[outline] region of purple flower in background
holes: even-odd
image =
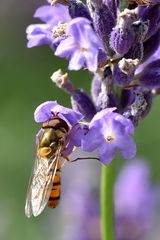
[[[117,150],[119,149],[122,155],[125,159],[129,159],[134,157],[136,153],[136,146],[131,136],[134,132],[134,128],[130,120],[127,119],[121,115],[117,113],[113,112],[116,108],[105,108],[107,109],[101,111],[94,116],[89,125],[89,128],[87,133],[82,140],[82,146],[85,151],[87,151],[91,152],[96,149],[98,150],[98,155],[100,159],[100,161],[104,163],[105,164],[109,164],[113,159],[115,155]]]
[[[100,171],[100,167],[96,162],[92,162],[93,164],[87,161],[81,162],[76,162],[76,164],[71,164],[67,167],[67,171],[64,170],[64,191],[62,196],[64,201],[61,204],[62,209],[61,212],[61,217],[60,221],[64,223],[64,230],[59,238],[62,240],[100,240],[100,221],[99,217],[100,215],[99,204],[99,200],[97,197],[99,193],[99,186],[98,188],[99,183],[98,178]],[[82,150],[78,150],[78,155],[82,154]],[[75,158],[77,155],[75,151],[73,154]],[[71,181],[70,175],[75,181]],[[98,177],[93,179],[93,175]]]
[[[27,45],[29,48],[46,44],[51,46],[52,47],[53,40],[53,36],[52,32],[54,28],[54,27],[58,25],[58,23],[65,23],[71,20],[71,18],[68,11],[68,7],[64,6],[60,4],[56,4],[55,6],[51,6],[47,5],[41,7],[37,9],[34,15],[35,18],[38,18],[45,23],[41,24],[33,24],[27,27],[26,31],[27,35],[28,42]]]
[[[115,187],[115,193],[114,197],[115,201],[116,228],[117,238],[119,240],[144,240],[147,235],[151,229],[153,222],[153,217],[155,205],[156,196],[156,192],[151,184],[150,180],[149,169],[146,163],[142,161],[138,161],[134,160],[134,161],[125,166],[120,173],[117,180]]]
[[[98,54],[100,49],[103,49],[103,45],[100,39],[96,35],[91,26],[91,22],[85,18],[74,18],[68,25],[66,31],[66,35],[70,36],[60,43],[56,50],[55,55],[60,57],[64,57],[68,59],[69,59],[69,69],[72,70],[78,70],[82,68],[83,67],[87,67],[89,71],[94,72],[97,70],[98,64]]]
[[[114,188],[115,215],[116,233],[116,240],[144,240],[151,230],[153,228],[154,222],[153,218],[155,214],[156,201],[158,201],[157,188],[151,184],[149,168],[145,161],[133,159],[134,160],[126,164],[121,170],[116,180]],[[66,204],[63,205],[62,215],[62,219],[64,218],[69,219],[69,225],[63,233],[65,240],[74,239],[93,240],[100,240],[100,224],[99,199],[98,197],[99,189],[97,181],[90,181],[91,175],[91,171],[94,175],[98,176],[100,172],[97,166],[93,167],[86,161],[82,166],[78,165],[78,173],[77,175],[75,166],[72,166],[72,174],[75,174],[73,183],[70,179],[67,171],[65,178],[66,179],[65,184],[67,185],[64,197]],[[81,174],[83,174],[83,178],[80,178]],[[69,226],[73,226],[70,229]]]

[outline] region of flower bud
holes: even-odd
[[[138,126],[139,121],[148,113],[151,107],[152,99],[152,98],[149,91],[138,91],[138,89],[135,93],[135,99],[131,105],[127,107],[127,108],[123,114],[126,117],[131,120],[134,125],[134,126]]]
[[[134,42],[129,50],[125,56],[124,56],[125,58],[138,59],[141,61],[143,58],[143,53],[144,51],[143,46],[143,42],[145,37],[148,30],[148,22],[143,22],[139,20],[139,21],[134,22],[132,25],[133,28],[135,33],[135,38]]]
[[[131,10],[125,9],[124,11],[120,13],[118,21],[117,26],[112,30],[110,40],[110,45],[113,50],[119,55],[123,55],[128,52],[128,51],[132,45],[135,39],[135,33],[134,29],[132,25],[137,19],[137,15],[135,10]]]
[[[120,5],[120,1],[118,0],[104,0],[103,2],[106,4],[111,12],[115,19],[117,18],[117,12],[119,9]]]
[[[139,74],[138,79],[141,85],[142,85],[150,89],[157,88],[159,88],[160,86],[160,59],[157,60],[147,65],[141,73]]]
[[[143,43],[141,42],[135,42],[137,43],[133,44],[127,53],[127,54],[124,55],[125,58],[135,59],[139,59],[140,62],[143,58],[143,51],[144,53],[143,47]]]
[[[160,5],[154,5],[156,6],[143,7],[145,6],[141,7],[140,6],[139,14],[142,20],[145,21],[149,21],[149,26],[148,31],[146,35],[145,40],[149,39],[152,36],[156,33],[160,26]]]
[[[67,73],[64,74],[60,68],[59,70],[58,70],[52,74],[51,78],[52,82],[56,84],[57,86],[58,87],[62,89],[67,92],[71,93],[74,89],[74,87],[69,78]]]
[[[111,70],[109,66],[108,66],[104,69],[103,74],[101,77],[101,90],[99,94],[96,103],[96,107],[97,105],[98,111],[99,111],[106,108],[113,107],[117,107],[118,104],[116,98],[113,93],[112,90],[112,74]]]
[[[98,111],[100,111],[107,108],[111,108],[116,107],[118,110],[119,106],[118,102],[114,94],[112,93],[107,94],[107,95],[102,92],[99,95],[96,103]]]
[[[80,112],[85,118],[85,119],[90,120],[91,120],[96,113],[96,109],[92,101],[88,95],[81,89],[77,89],[73,91],[71,97],[71,102],[73,110],[76,111]]]
[[[147,103],[147,107],[146,108],[142,115],[143,118],[147,116],[151,109],[153,100],[153,95],[151,91],[145,91],[144,93],[144,97]]]
[[[70,0],[69,3],[69,12],[71,17],[73,18],[80,17],[84,17],[92,21],[89,11],[87,7],[82,1],[78,0]]]
[[[144,52],[143,61],[145,61],[147,59],[158,49],[160,41],[160,30],[159,30],[146,41],[143,44]]]
[[[96,104],[97,103],[97,99],[101,91],[101,79],[99,75],[98,74],[94,76],[92,81],[91,88],[91,95],[94,103]]]
[[[124,59],[120,60],[118,64],[114,66],[113,74],[113,78],[115,83],[120,86],[126,86],[130,84],[130,83],[133,79],[135,70],[137,65],[138,65],[139,61],[138,59],[132,60],[133,59],[128,59],[122,58]]]
[[[95,30],[103,42],[106,50],[110,55],[109,44],[109,40],[108,36],[111,32],[115,24],[115,15],[108,6],[107,3],[107,1],[104,2],[99,0],[100,1],[97,1],[89,0],[88,3],[92,18],[93,18],[93,23]]]
[[[122,89],[120,101],[120,105],[121,109],[124,109],[130,105],[131,105],[131,104],[134,100],[135,97],[132,89]]]

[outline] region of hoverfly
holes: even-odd
[[[25,209],[25,213],[28,218],[32,215],[37,216],[43,211],[48,202],[48,207],[54,208],[57,206],[60,198],[60,191],[61,185],[60,181],[61,171],[61,163],[62,151],[64,151],[66,146],[65,146],[69,128],[66,122],[55,115],[52,119],[44,123],[43,124],[41,129],[37,137],[37,155],[34,166],[28,189],[27,193]],[[63,156],[65,158],[68,160],[67,157]]]

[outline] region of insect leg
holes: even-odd
[[[79,157],[73,160],[70,160],[70,162],[74,162],[80,160],[84,160],[89,159],[92,160],[90,159],[94,160],[92,159],[97,160],[99,160],[99,158],[93,157],[83,157],[81,158]]]

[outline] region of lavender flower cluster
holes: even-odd
[[[132,136],[134,133],[134,129],[139,123],[141,119],[147,115],[151,108],[153,99],[159,92],[160,86],[160,59],[158,59],[158,51],[160,44],[160,6],[158,1],[154,1],[147,5],[138,5],[137,1],[126,1],[126,8],[121,10],[121,3],[124,1],[114,0],[87,0],[86,4],[79,0],[48,0],[48,4],[37,9],[34,15],[35,18],[39,18],[43,23],[30,25],[27,29],[28,48],[48,44],[56,56],[67,59],[69,62],[68,69],[77,71],[83,68],[91,72],[93,75],[90,97],[83,89],[76,89],[66,73],[65,74],[60,70],[56,71],[51,77],[53,82],[63,90],[71,95],[72,110],[61,106],[56,102],[46,102],[39,106],[35,113],[35,120],[38,122],[44,122],[49,120],[56,114],[65,120],[71,129],[70,133],[67,140],[69,143],[64,156],[71,152],[74,146],[79,146],[84,150],[90,152],[97,150],[100,161],[105,164],[110,164],[118,149],[125,159],[129,159],[134,157],[136,153],[136,146]]]

